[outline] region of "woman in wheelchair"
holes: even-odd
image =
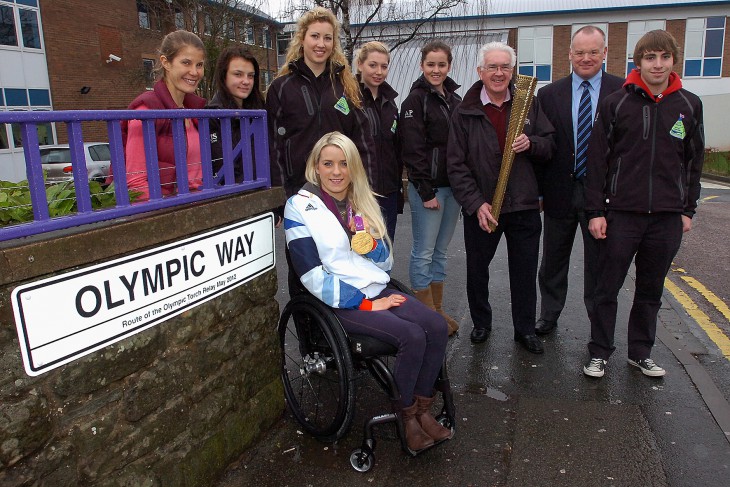
[[[447,324],[443,317],[414,298],[407,297],[386,287],[393,261],[390,251],[391,246],[380,209],[370,186],[357,148],[350,139],[338,132],[332,132],[323,136],[315,145],[306,163],[306,184],[286,202],[284,217],[285,236],[295,271],[308,291],[333,309],[346,332],[371,336],[397,347],[393,373],[400,395],[400,408],[408,447],[412,450],[421,450],[451,437],[452,431],[439,424],[431,414],[434,392],[433,387],[443,362],[448,336]]]

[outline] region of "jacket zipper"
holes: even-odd
[[[655,158],[656,130],[657,119],[658,109],[658,103],[655,102],[653,109],[653,120],[650,121],[651,125],[651,155],[650,160],[649,183],[649,213],[653,213],[653,173]],[[647,114],[649,113],[647,110]]]

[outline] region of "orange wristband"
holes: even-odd
[[[371,311],[372,309],[372,301],[368,299],[364,298],[359,306],[359,310]]]

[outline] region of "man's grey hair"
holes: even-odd
[[[508,53],[510,56],[510,67],[514,67],[516,64],[516,54],[514,49],[508,45],[504,43],[494,41],[496,42],[491,42],[484,45],[479,49],[478,58],[478,67],[484,67],[484,60],[487,54],[493,51],[502,51]]]

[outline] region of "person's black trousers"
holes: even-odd
[[[615,349],[614,338],[617,310],[617,298],[633,259],[635,259],[636,271],[635,293],[628,323],[628,358],[636,361],[649,358],[655,341],[657,316],[660,308],[665,278],[681,243],[682,235],[681,213],[656,213],[652,214],[612,211],[607,214],[607,238],[598,242],[598,279],[595,296],[595,304],[591,321],[591,339],[588,346],[591,358],[600,358],[607,360]]]
[[[502,214],[495,232],[488,233],[481,229],[476,215],[464,215],[463,221],[467,268],[467,296],[474,328],[492,329],[492,310],[489,300],[489,266],[496,252],[501,236],[505,233],[507,244],[512,316],[514,330],[523,335],[531,335],[535,333],[535,322],[537,297],[536,282],[540,237],[542,225],[538,209]]]
[[[580,227],[584,251],[583,294],[584,302],[589,318],[594,305],[593,299],[595,294],[598,244],[588,230],[588,224],[584,211],[584,188],[582,180],[574,183],[571,210],[564,218],[552,217],[544,212],[543,243],[543,253],[538,275],[538,283],[541,297],[540,318],[550,322],[557,321],[565,305],[568,288],[568,278],[570,262],[577,228]]]

